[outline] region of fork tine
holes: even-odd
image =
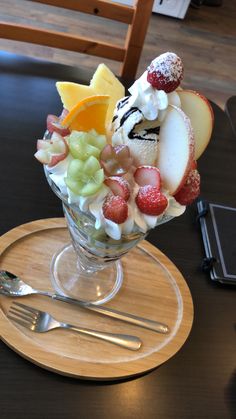
[[[40,310],[38,310],[30,306],[17,302],[14,301],[12,304],[12,306],[15,305],[20,307],[24,309],[28,312],[32,312],[32,313],[37,315],[38,314],[40,313]]]
[[[11,306],[10,305],[9,313],[14,316],[14,320],[20,322],[18,321],[24,322],[23,326],[24,324],[27,328],[28,327],[35,325],[37,322],[37,318],[40,312],[39,310],[32,308],[34,307],[27,306],[21,303],[17,302],[13,302]]]
[[[18,318],[19,317],[12,316],[8,314],[7,313],[7,318],[8,318],[21,325],[22,326],[26,327],[26,328],[30,329],[31,325],[31,322],[28,321],[28,322],[23,321]]]
[[[27,312],[17,308],[11,306],[9,310],[9,314],[10,313],[23,319],[26,321],[32,322],[36,320],[37,318],[37,316],[32,313],[27,313]]]

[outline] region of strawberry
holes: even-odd
[[[154,186],[160,189],[161,184],[160,173],[159,169],[153,166],[145,166],[145,165],[137,168],[134,174],[134,178],[136,182],[139,186],[143,186],[148,185]]]
[[[126,220],[128,216],[128,206],[126,202],[121,196],[117,196],[109,194],[108,194],[103,204],[102,210],[103,210],[104,217],[114,222],[114,223],[121,224],[126,221]]]
[[[157,187],[149,185],[145,185],[147,186],[140,187],[140,188],[137,195],[135,199],[137,205],[140,211],[145,214],[150,215],[157,216],[163,213],[166,208],[168,204],[168,201],[166,197]]]
[[[130,196],[130,187],[128,181],[122,177],[117,176],[114,176],[107,178],[104,182],[111,190],[114,195],[122,197],[127,202]]]
[[[176,54],[169,52],[165,52],[167,53],[162,54],[154,59],[151,63],[147,70],[147,80],[152,86],[158,90],[163,90],[167,93],[174,91],[179,85],[183,77],[183,65],[181,60]]]
[[[188,205],[190,204],[196,199],[200,192],[200,177],[199,173],[196,169],[192,169],[189,173],[185,182],[183,186],[174,196],[175,199],[182,205]]]

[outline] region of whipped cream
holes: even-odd
[[[66,158],[62,160],[54,166],[50,167],[46,165],[46,169],[49,173],[50,178],[55,184],[63,195],[68,195],[68,189],[66,185],[64,180],[67,174],[67,169],[69,164],[73,158],[72,157],[70,153],[69,153]]]
[[[78,205],[79,210],[85,213],[91,213],[95,219],[95,230],[104,229],[104,230],[108,236],[115,240],[120,240],[122,235],[127,235],[131,233],[140,231],[144,233],[158,225],[167,221],[174,217],[180,216],[184,212],[186,207],[179,204],[173,197],[169,195],[167,191],[163,191],[168,199],[168,206],[164,213],[158,216],[151,216],[140,212],[135,202],[135,198],[138,192],[139,185],[135,183],[132,174],[126,174],[125,177],[128,181],[130,183],[132,192],[128,204],[128,218],[123,224],[117,224],[112,221],[107,219],[104,217],[102,208],[105,199],[110,190],[107,186],[103,185],[99,191],[96,194],[84,197],[74,194],[66,185],[64,180],[67,175],[67,168],[69,163],[72,159],[70,153],[67,158],[52,167],[46,167],[50,178],[60,190],[63,195],[67,196],[68,204]]]
[[[157,119],[159,111],[165,110],[168,106],[168,97],[166,93],[162,90],[158,90],[152,87],[150,83],[147,80],[147,71],[145,71],[139,79],[137,79],[134,83],[128,90],[131,95],[131,98],[129,102],[131,107],[137,107],[142,113],[145,119],[153,121],[153,120]]]
[[[134,192],[128,203],[128,217],[126,221],[121,224],[117,224],[105,218],[103,214],[102,208],[104,199],[97,197],[89,206],[89,210],[94,216],[96,220],[95,227],[97,229],[103,228],[107,234],[107,235],[116,240],[120,239],[122,235],[126,235],[131,233],[135,231],[142,231],[140,232],[145,233],[150,229],[154,228],[156,225],[161,224],[175,217],[182,215],[184,212],[186,207],[179,204],[174,198],[169,196],[166,194],[168,201],[168,206],[165,212],[158,216],[153,216],[144,214],[140,212],[135,202],[135,197],[136,193]],[[135,186],[134,191],[138,189],[138,185]]]

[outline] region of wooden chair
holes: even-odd
[[[154,0],[135,0],[133,6],[127,6],[110,1],[102,0],[33,0],[40,3],[90,14],[109,19],[122,22],[128,25],[125,42],[123,48],[113,43],[101,42],[96,39],[89,38],[51,30],[31,26],[0,21],[0,37],[7,39],[32,43],[67,50],[93,55],[117,61],[122,62],[120,76],[131,79],[135,77],[147,30]]]

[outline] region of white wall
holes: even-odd
[[[166,15],[183,19],[187,11],[188,7],[190,3],[190,0],[155,0],[154,4],[153,11],[154,12]],[[132,5],[133,4],[133,0],[114,0],[117,2],[128,5]]]

